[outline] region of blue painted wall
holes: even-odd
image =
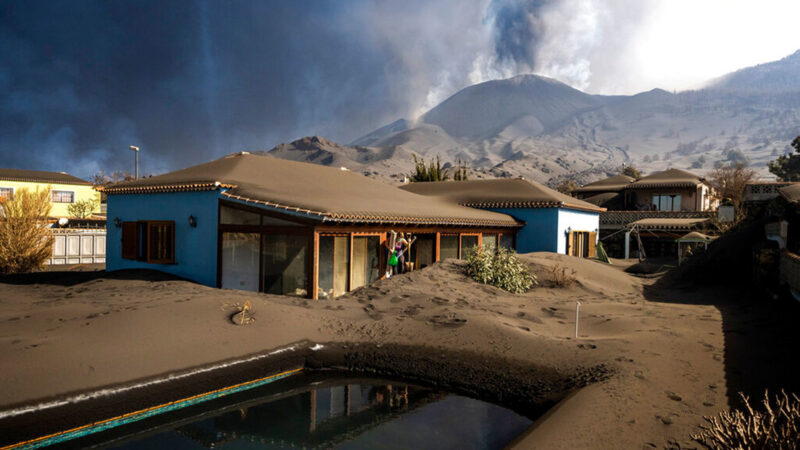
[[[595,213],[559,208],[507,208],[503,209],[492,209],[492,211],[503,213],[525,222],[526,224],[517,234],[517,252],[522,253],[545,251],[565,254],[566,250],[566,229],[570,228],[575,231],[596,231],[599,226],[599,214]]]
[[[558,242],[559,208],[506,208],[491,210],[509,215],[519,220],[526,222],[525,226],[517,232],[516,249],[518,253],[525,253],[543,251],[554,252],[558,252]]]
[[[109,271],[125,269],[153,269],[173,274],[209,286],[216,286],[218,205],[219,191],[201,191],[197,192],[109,195],[107,206],[107,255],[106,266]],[[122,258],[121,238],[122,230],[114,225],[114,218],[119,218],[122,222],[144,220],[166,220],[175,222],[175,264],[149,264],[145,262]],[[197,227],[190,227],[188,220],[190,214],[197,219]]]

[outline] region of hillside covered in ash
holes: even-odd
[[[415,120],[401,119],[371,132],[344,146],[318,137],[310,137],[280,145],[265,153],[276,157],[341,167],[397,183],[413,169],[413,154],[429,160],[438,156],[447,167],[462,161],[472,168],[472,178],[520,176],[545,183],[568,177],[581,182],[593,181],[616,171],[623,163],[636,165],[645,173],[671,167],[703,173],[723,164],[742,161],[767,177],[766,163],[791,149],[789,144],[800,132],[800,56],[800,50],[782,60],[740,70],[710,82],[704,89],[674,93],[659,89],[628,96],[608,96],[587,94],[556,80],[535,75],[525,75],[473,85],[461,90]]]

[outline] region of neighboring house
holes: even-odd
[[[745,204],[755,204],[768,202],[781,196],[780,189],[786,187],[798,184],[798,182],[787,182],[765,181],[755,181],[757,182],[746,183],[743,195],[743,200]]]
[[[670,169],[652,174],[633,182],[623,189],[625,210],[679,211],[701,211],[716,210],[719,202],[713,195],[713,187],[703,178],[689,172],[677,169]]]
[[[12,198],[22,188],[30,191],[49,190],[51,206],[49,221],[54,237],[52,256],[47,260],[47,264],[59,265],[66,264],[101,264],[105,262],[106,241],[105,236],[105,219],[100,213],[100,193],[93,189],[92,183],[62,172],[51,172],[0,168],[0,197]],[[92,217],[80,219],[70,217],[68,210],[69,205],[85,200],[95,200],[96,207]]]
[[[416,237],[410,258],[419,267],[447,258],[458,258],[475,245],[510,245],[522,224],[509,215],[460,206],[438,199],[417,195],[345,170],[241,152],[204,164],[149,178],[117,183],[103,189],[108,199],[108,241],[107,270],[150,268],[174,274],[206,285],[312,298],[330,298],[371,283],[384,275],[387,267],[387,252],[384,245],[391,231],[410,233]]]
[[[100,213],[100,193],[93,189],[92,183],[63,172],[51,172],[28,170],[0,168],[0,197],[13,197],[16,191],[24,188],[33,191],[46,189],[50,191],[51,208],[50,217],[55,218],[62,218],[69,217],[68,206],[79,201],[92,200],[97,201],[96,213]]]
[[[624,206],[623,197],[620,193],[633,182],[635,178],[620,174],[596,182],[590,183],[573,191],[572,195],[589,203],[609,209],[622,209]]]
[[[600,213],[600,236],[610,257],[626,257],[643,253],[649,257],[678,256],[674,240],[690,231],[705,231],[712,217],[716,216],[719,201],[714,195],[714,189],[704,178],[686,171],[677,169],[669,169],[648,175],[637,180],[621,175],[608,178],[579,188],[573,194],[588,202],[605,206],[608,211]],[[631,248],[631,232],[636,236],[635,246]]]
[[[455,204],[504,213],[526,224],[517,234],[516,250],[522,253],[538,251],[547,251],[583,257],[596,257],[596,245],[599,228],[599,215],[604,209],[553,190],[540,184],[522,179],[493,179],[487,180],[453,181],[443,182],[421,182],[404,185],[401,189],[418,194],[439,198]]]

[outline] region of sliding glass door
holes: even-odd
[[[221,288],[251,291],[259,291],[259,251],[260,233],[222,232],[221,277]]]
[[[305,235],[295,234],[268,234],[264,233],[262,241],[263,257],[263,291],[272,294],[307,297],[307,250],[309,238]]]
[[[351,290],[359,287],[368,285],[377,280],[380,275],[380,237],[376,235],[374,236],[354,236],[353,239],[352,283]]]
[[[319,298],[332,298],[346,293],[349,289],[350,252],[349,241],[349,237],[345,235],[322,235],[319,239],[319,263],[318,272]]]

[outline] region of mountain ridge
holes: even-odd
[[[398,182],[413,169],[413,154],[429,159],[439,157],[446,166],[461,160],[473,168],[474,177],[523,177],[549,184],[570,176],[584,183],[616,172],[623,163],[636,165],[645,172],[673,167],[704,173],[721,164],[743,161],[766,176],[766,162],[789,150],[789,141],[800,132],[800,80],[800,55],[799,51],[780,60],[742,69],[715,80],[703,89],[673,93],[658,88],[632,95],[592,95],[573,88],[555,79],[529,74],[469,86],[455,93],[415,120],[401,118],[343,145],[319,138],[304,138],[289,144],[281,144],[264,154],[330,165],[341,165],[387,181]]]

